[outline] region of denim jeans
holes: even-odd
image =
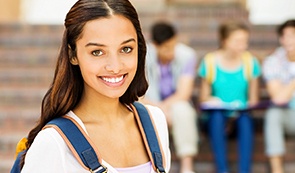
[[[224,173],[229,172],[228,168],[227,159],[227,138],[226,127],[230,119],[226,116],[225,111],[219,110],[213,110],[209,111],[208,128],[208,132],[214,156],[216,167],[218,173]],[[247,111],[240,111],[238,116],[236,118],[232,123],[236,123],[237,134],[238,144],[238,158],[239,164],[238,168],[240,173],[250,173],[251,171],[253,143],[253,124],[252,119]]]

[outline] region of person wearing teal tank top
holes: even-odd
[[[256,105],[258,102],[258,78],[260,74],[260,66],[257,60],[251,53],[247,51],[249,36],[249,29],[245,24],[234,22],[228,22],[230,23],[225,23],[219,27],[220,44],[220,48],[213,52],[208,53],[203,59],[199,68],[199,75],[201,78],[200,102],[201,108],[206,108],[208,117],[206,121],[206,126],[214,156],[217,173],[226,173],[232,171],[242,173],[251,173],[251,162],[253,143],[253,129],[252,120],[247,108]],[[238,171],[229,170],[227,162],[227,133],[226,128],[228,125],[231,119],[237,129],[238,149]],[[236,116],[233,118],[230,116]]]
[[[214,67],[215,69],[215,74],[214,80],[211,84],[212,96],[219,99],[226,106],[231,106],[236,108],[243,109],[247,108],[252,103],[248,103],[248,96],[249,92],[248,90],[249,86],[249,82],[244,73],[245,70],[243,65],[239,66],[235,69],[231,69],[229,70],[223,67],[218,62],[214,62],[216,63]],[[252,69],[251,76],[257,78],[260,74],[260,66],[258,62],[255,58],[251,57],[251,63]],[[206,64],[205,60],[200,63],[199,75],[204,78],[208,75],[207,73]]]

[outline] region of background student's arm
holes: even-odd
[[[212,96],[211,83],[206,79],[202,78],[200,88],[200,93],[199,91],[200,95],[199,96],[200,102],[218,102],[218,104],[221,100],[219,98],[215,97]]]
[[[295,90],[295,79],[294,79],[287,84],[283,84],[280,80],[274,79],[273,80],[269,80],[266,85],[267,89],[268,92],[272,101],[273,102],[278,105],[280,105],[288,103],[293,96],[293,94]]]
[[[201,103],[204,102],[220,103],[220,99],[216,97],[213,97],[212,94],[211,83],[207,78],[208,69],[207,69],[205,64],[205,60],[203,59],[201,62],[198,72],[199,76],[201,77],[200,88],[199,96],[199,100]]]
[[[253,64],[252,77],[250,81],[249,80],[248,95],[248,106],[250,106],[250,107],[255,105],[258,104],[259,100],[259,81],[261,73],[261,67],[259,61],[255,58],[253,58]]]
[[[249,83],[249,93],[248,106],[253,106],[257,104],[258,104],[259,100],[259,78],[255,77],[257,78],[250,79],[252,80]]]
[[[177,81],[175,93],[170,96],[163,101],[163,105],[168,107],[172,105],[174,103],[180,101],[189,101],[191,98],[193,93],[195,81],[197,65],[197,59],[195,54],[192,54],[185,64],[181,65],[182,71],[180,76]]]
[[[191,98],[194,86],[194,78],[191,76],[183,76],[179,78],[179,83],[178,81],[176,92],[164,100],[160,102],[159,102],[157,106],[163,111],[166,117],[169,126],[172,122],[170,112],[172,104],[173,104],[179,101],[187,101]]]
[[[263,66],[263,75],[266,82],[266,88],[271,100],[274,104],[280,105],[287,104],[290,100],[292,98],[293,94],[295,91],[295,78],[290,81],[290,82],[286,84],[281,81],[281,71],[284,70],[281,66],[279,61],[278,61],[276,56],[270,56],[264,61]]]
[[[175,93],[170,96],[164,100],[163,99],[163,104],[168,105],[170,105],[177,101],[182,101],[180,100],[187,101],[191,99],[194,88],[194,76],[184,75],[180,77],[178,81],[177,86]]]

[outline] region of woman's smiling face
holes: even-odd
[[[107,18],[102,18],[90,21],[85,24],[81,37],[76,43],[77,50],[77,57],[72,59],[71,63],[75,65],[79,65],[84,81],[85,95],[91,94],[100,95],[103,97],[112,98],[118,98],[122,96],[128,88],[134,77],[137,69],[138,57],[138,43],[136,30],[130,20],[120,15],[112,15]]]

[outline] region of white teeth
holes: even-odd
[[[106,81],[106,82],[113,83],[117,83],[123,80],[123,74],[121,77],[115,78],[109,78],[103,77],[102,79]]]

